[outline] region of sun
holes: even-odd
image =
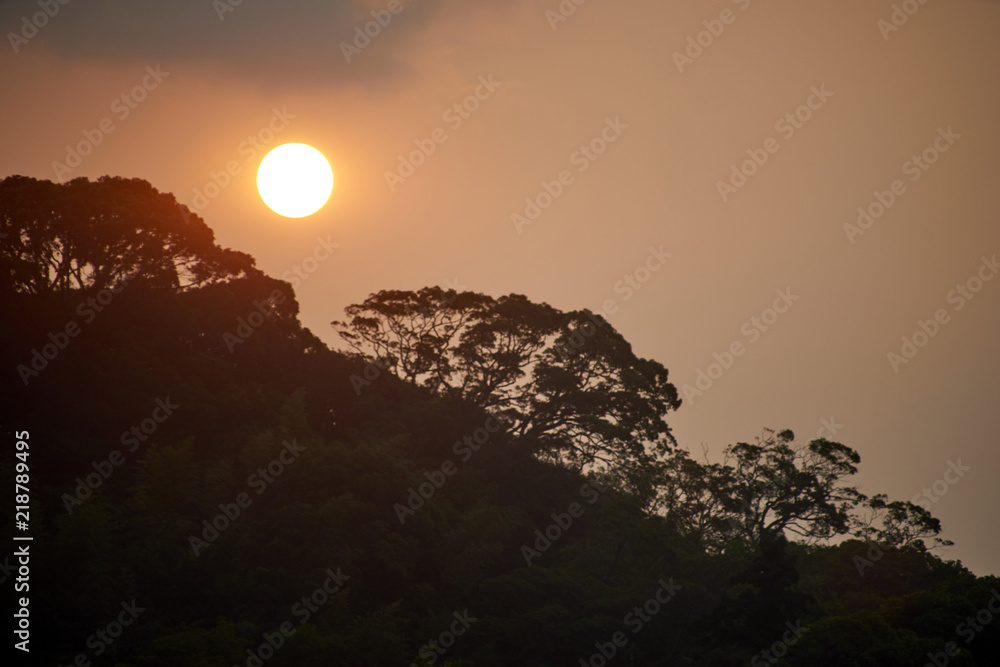
[[[325,204],[332,191],[334,179],[330,165],[321,152],[311,146],[300,143],[288,143],[275,148],[266,155],[259,166],[257,177],[258,190],[264,203],[275,212],[285,217],[298,218],[313,214]]]

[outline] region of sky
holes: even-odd
[[[252,254],[263,271],[294,284],[303,324],[334,348],[344,349],[329,323],[372,292],[438,285],[496,295],[517,293],[566,311],[585,308],[604,314],[640,356],[663,362],[685,402],[667,418],[681,446],[718,461],[726,444],[753,440],[764,427],[794,430],[800,442],[826,436],[861,453],[860,489],[922,504],[941,520],[955,546],[938,552],[981,574],[1000,573],[1000,539],[994,512],[1000,504],[1000,409],[1000,234],[996,161],[1000,152],[997,76],[1000,59],[1000,3],[984,0],[906,0],[656,2],[652,0],[524,0],[469,2],[438,0],[98,2],[0,0],[0,23],[8,43],[0,48],[1,176],[18,174],[56,181],[107,175],[142,178],[191,207],[214,229],[219,244]],[[286,142],[307,142],[327,155],[336,177],[328,205],[310,217],[289,220],[267,209],[256,192],[256,168],[268,150]]]

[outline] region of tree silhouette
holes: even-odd
[[[853,517],[854,537],[868,541],[874,541],[884,546],[895,547],[905,547],[912,546],[922,550],[927,548],[924,539],[933,538],[933,548],[953,545],[952,541],[936,537],[942,530],[941,521],[932,516],[928,510],[909,501],[888,501],[887,494],[878,494],[865,500],[863,507],[869,511],[865,517],[859,514]]]
[[[587,311],[562,312],[546,304],[533,303],[524,296],[512,294],[495,299],[482,294],[429,287],[416,291],[383,291],[345,309],[350,320],[332,323],[358,354],[371,359],[407,381],[424,387],[436,395],[464,399],[503,416],[516,440],[541,457],[562,462],[574,468],[613,468],[623,473],[638,488],[649,490],[657,456],[671,450],[674,441],[663,415],[681,405],[675,387],[667,381],[668,371],[659,363],[637,357],[626,340],[604,319]]]
[[[926,509],[903,501],[888,502],[884,493],[869,498],[845,482],[846,478],[856,473],[861,458],[852,448],[820,438],[804,446],[794,446],[794,434],[787,430],[777,433],[767,428],[754,444],[740,443],[726,447],[723,463],[698,462],[681,449],[667,457],[658,484],[658,496],[655,506],[673,530],[691,538],[711,553],[723,552],[733,539],[755,548],[767,540],[790,534],[810,543],[849,533],[861,539],[876,540],[887,546],[923,546],[923,539],[935,537],[935,544],[946,545],[950,542],[936,538],[942,526]]]
[[[854,450],[841,444],[823,439],[812,440],[807,446],[792,447],[794,435],[789,429],[778,433],[766,429],[764,434],[755,444],[739,443],[727,449],[727,460],[733,470],[732,503],[729,509],[736,515],[736,532],[754,543],[759,543],[767,536],[783,535],[786,531],[808,540],[823,539],[849,531],[850,511],[865,498],[857,489],[843,483],[843,478],[856,473],[860,457]]]
[[[0,182],[0,225],[7,236],[0,245],[0,273],[4,278],[2,290],[31,294],[115,288],[140,275],[146,284],[181,291],[212,283],[260,274],[249,255],[215,246],[213,232],[202,219],[177,203],[173,195],[160,193],[142,179],[102,177],[93,182],[81,177],[61,184],[14,175]]]

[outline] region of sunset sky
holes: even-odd
[[[774,0],[692,2],[531,0],[460,2],[452,0],[100,2],[0,2],[0,20],[7,42],[0,60],[3,140],[0,176],[19,174],[56,181],[110,175],[141,178],[200,213],[223,246],[250,253],[265,272],[294,283],[304,325],[333,347],[343,348],[329,322],[374,291],[440,285],[497,295],[515,292],[564,310],[587,308],[604,314],[641,355],[664,363],[685,402],[668,420],[682,446],[717,460],[725,444],[752,440],[762,427],[791,428],[803,443],[823,434],[861,452],[861,490],[924,503],[946,526],[942,536],[957,542],[941,556],[960,559],[977,574],[1000,573],[1000,534],[997,530],[1000,410],[1000,191],[995,182],[1000,145],[1000,3],[983,0],[797,2]],[[285,219],[265,207],[256,191],[255,170],[268,150],[289,141],[311,144],[327,156],[336,175],[333,196],[316,215]],[[313,262],[317,248],[335,247],[328,260]]]

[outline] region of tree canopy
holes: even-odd
[[[249,255],[215,246],[213,232],[201,218],[176,201],[173,195],[160,193],[144,180],[102,177],[93,182],[81,177],[62,184],[14,175],[0,182],[0,218],[7,237],[0,246],[0,274],[4,275],[3,289],[21,293],[39,294],[73,290],[97,290],[116,287],[139,275],[149,285],[179,290],[260,274]]]
[[[332,323],[357,353],[435,395],[460,399],[502,415],[516,441],[544,458],[565,463],[576,469],[616,469],[637,484],[649,473],[657,457],[670,450],[675,443],[664,416],[681,405],[676,389],[668,380],[668,370],[656,361],[636,357],[627,341],[604,319],[586,310],[565,312],[516,294],[494,298],[482,294],[430,287],[415,291],[383,291],[345,309],[349,319]]]
[[[736,443],[725,448],[722,463],[694,460],[686,450],[677,450],[665,460],[655,505],[674,530],[695,540],[703,547],[714,552],[721,552],[735,540],[754,547],[780,537],[793,537],[809,545],[846,535],[895,547],[927,548],[923,540],[932,538],[934,546],[948,546],[950,542],[937,538],[942,526],[926,509],[905,501],[889,501],[884,493],[869,498],[848,481],[858,470],[860,455],[848,446],[822,438],[796,445],[793,432],[767,429],[753,443]]]

